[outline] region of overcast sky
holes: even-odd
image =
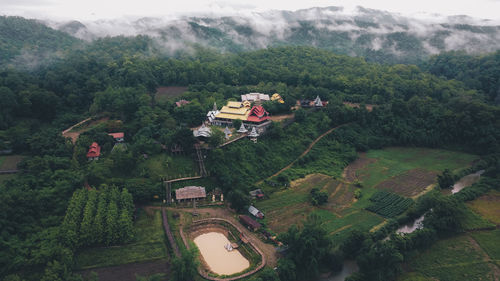
[[[398,0],[354,0],[350,1],[324,0],[307,0],[303,1],[291,0],[220,0],[216,1],[206,0],[0,0],[0,14],[7,15],[17,15],[29,18],[34,18],[60,20],[74,19],[79,20],[89,20],[119,18],[125,16],[163,16],[200,14],[225,15],[246,14],[270,10],[294,10],[313,7],[342,6],[349,10],[358,5],[363,7],[396,12],[406,15],[429,18],[435,13],[443,15],[468,15],[474,17],[500,21],[500,0]]]

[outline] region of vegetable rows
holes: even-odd
[[[403,197],[397,194],[386,191],[377,191],[370,199],[373,203],[365,209],[373,212],[378,214],[384,217],[394,217],[402,213],[406,210],[412,205],[414,201],[412,199]]]

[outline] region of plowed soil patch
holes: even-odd
[[[388,190],[403,196],[410,197],[414,196],[424,191],[426,187],[434,183],[435,182],[437,173],[435,172],[429,171],[422,169],[412,169],[402,174],[389,179],[382,182],[375,187],[378,189]]]
[[[351,182],[359,178],[360,175],[357,172],[362,169],[366,166],[377,161],[377,159],[369,158],[366,157],[366,153],[361,153],[357,159],[346,167],[344,171],[344,177],[347,181]]]

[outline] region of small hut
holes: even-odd
[[[204,187],[198,186],[186,186],[186,187],[178,189],[175,191],[176,195],[176,199],[178,202],[200,200],[206,198],[206,192]]]

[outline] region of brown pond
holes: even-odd
[[[452,194],[454,194],[458,192],[464,188],[469,186],[473,184],[479,180],[481,175],[484,171],[485,170],[481,170],[477,172],[463,177],[453,185],[453,189],[451,191]]]
[[[229,275],[240,272],[246,269],[250,266],[249,261],[237,250],[227,251],[224,246],[230,243],[226,236],[218,232],[209,232],[211,233],[201,234],[194,239],[194,243],[197,245],[204,260],[211,271],[220,275]]]

